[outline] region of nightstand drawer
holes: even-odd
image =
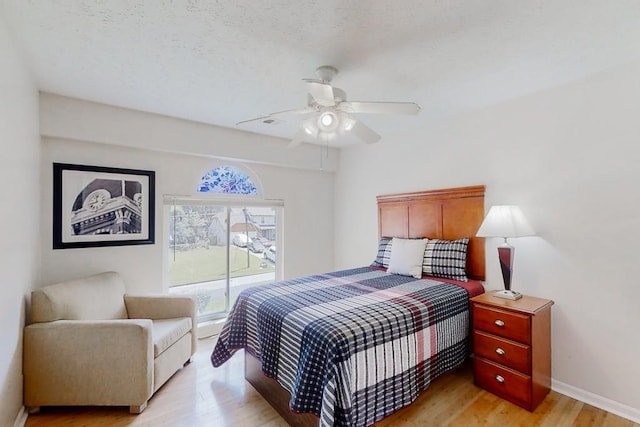
[[[474,329],[479,329],[486,332],[527,344],[531,344],[531,330],[530,317],[528,316],[475,304],[473,314]]]
[[[518,405],[526,407],[530,410],[531,400],[531,377],[501,366],[485,359],[478,357],[474,358],[475,369],[474,369],[476,385]]]
[[[505,339],[479,331],[474,331],[474,354],[481,357],[495,362],[526,374],[531,374],[531,350],[530,346]]]

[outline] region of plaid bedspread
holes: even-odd
[[[391,274],[371,267],[353,269],[280,282],[244,290],[238,298],[219,337],[211,357],[212,364],[217,367],[229,359],[236,350],[244,348],[262,361],[263,373],[277,380],[292,394],[290,405],[294,412],[310,412],[320,416],[320,426],[367,426],[414,401],[434,378],[459,366],[466,359],[469,322],[469,298],[466,290],[455,285]]]

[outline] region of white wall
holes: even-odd
[[[320,166],[320,147],[308,144],[304,144],[295,149],[288,149],[288,140],[272,137],[175,118],[117,107],[46,93],[40,93],[40,130],[42,136],[64,138],[174,153],[204,156],[262,164],[267,164],[301,169],[318,170]],[[322,166],[325,171],[332,172],[336,170],[337,150],[331,147],[328,159],[323,162]]]
[[[335,183],[336,201],[335,247],[337,268],[369,264],[375,256],[377,237],[376,195],[389,193],[480,184],[486,184],[486,210],[493,204],[519,204],[539,236],[512,240],[516,249],[513,288],[524,293],[554,300],[552,319],[552,353],[554,388],[583,397],[640,421],[640,342],[638,338],[640,287],[636,282],[640,272],[637,251],[640,221],[640,62],[626,67],[490,108],[436,121],[428,122],[372,146],[359,146],[342,151]],[[487,288],[500,288],[502,284],[495,248],[498,242],[487,238]]]
[[[11,426],[22,415],[22,331],[25,320],[25,307],[28,295],[37,280],[39,225],[39,165],[40,145],[38,131],[38,95],[35,85],[11,41],[4,21],[0,15],[0,96],[0,181],[2,185],[2,198],[0,213],[0,270],[2,277],[0,284],[0,362],[0,426]]]
[[[122,273],[129,290],[135,292],[161,292],[163,284],[163,247],[166,243],[163,233],[163,195],[196,195],[195,190],[201,175],[220,164],[229,163],[245,167],[259,177],[266,199],[280,199],[284,201],[284,277],[288,278],[333,270],[333,174],[315,169],[298,169],[256,163],[259,157],[251,158],[252,163],[238,163],[213,157],[216,151],[209,155],[187,155],[167,152],[167,144],[179,151],[186,146],[193,146],[194,141],[185,140],[185,135],[192,134],[193,128],[215,137],[218,131],[227,136],[227,130],[192,122],[112,107],[101,106],[77,100],[45,95],[41,101],[42,129],[43,134],[51,133],[51,127],[45,123],[55,123],[56,133],[67,137],[43,137],[42,174],[42,211],[41,218],[43,237],[41,242],[43,282],[50,283],[113,269]],[[150,170],[156,171],[156,244],[148,245],[52,250],[52,162],[59,162]],[[124,123],[131,123],[130,128],[120,129],[117,135],[100,135],[100,139],[109,138],[104,144],[78,140],[77,126],[72,115],[61,114],[60,109],[66,108],[71,101],[83,113],[82,131],[85,136],[95,134],[97,128],[114,119],[114,115]],[[162,151],[131,148],[140,144],[138,131],[144,133],[144,123],[150,123],[146,134],[158,134],[157,126],[163,128],[162,147],[158,147],[155,139],[145,139],[145,145]],[[229,146],[236,146],[240,158],[246,148],[242,141],[227,138],[224,142]],[[227,157],[236,155],[227,151]]]

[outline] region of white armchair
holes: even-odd
[[[179,369],[188,363],[195,352],[197,343],[195,302],[191,297],[165,295],[147,296],[125,294],[124,282],[117,273],[110,272],[49,286],[31,292],[31,323],[24,330],[24,402],[31,413],[39,411],[41,406],[109,405],[116,406],[129,406],[130,412],[139,413],[143,411],[152,395]]]

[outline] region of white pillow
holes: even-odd
[[[417,278],[421,278],[422,274],[422,266],[425,249],[428,239],[408,239],[392,238],[391,255],[387,272],[394,274],[410,276]]]

